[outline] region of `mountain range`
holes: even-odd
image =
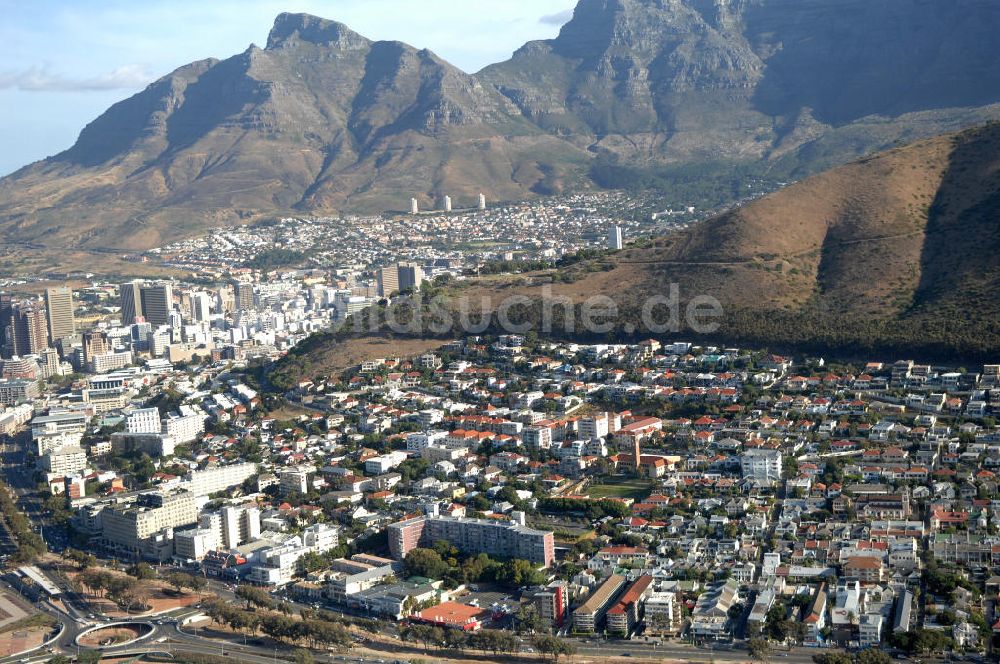
[[[1000,3],[984,0],[581,0],[556,39],[526,43],[509,60],[468,75],[432,53],[399,42],[371,41],[339,23],[303,14],[279,14],[265,44],[223,60],[206,59],[180,68],[112,107],[85,127],[72,148],[0,179],[0,235],[50,250],[73,247],[138,251],[218,226],[280,215],[404,209],[411,195],[428,207],[447,193],[461,206],[481,191],[492,201],[615,184],[642,171],[669,187],[669,174],[710,165],[723,174],[738,167],[795,179],[880,148],[1000,118],[1000,69],[995,65]]]
[[[680,313],[698,296],[712,296],[722,304],[717,330],[694,330],[683,314],[670,337],[698,343],[738,343],[786,351],[830,353],[839,358],[885,358],[911,355],[953,363],[993,361],[1000,344],[1000,267],[996,259],[1000,246],[1000,122],[991,124],[891,149],[808,178],[752,203],[679,231],[557,269],[426,289],[425,326],[410,332],[390,331],[379,308],[368,309],[357,333],[351,324],[337,333],[317,334],[298,345],[274,368],[272,383],[291,387],[297,380],[335,373],[365,358],[426,351],[462,334],[461,318],[477,326],[484,312],[492,320],[475,331],[503,332],[497,309],[513,295],[523,299],[506,313],[514,324],[526,322],[544,336],[580,341],[636,341],[653,335],[664,339],[664,330],[646,328],[642,307],[654,297],[669,298],[675,285]],[[582,305],[595,294],[611,297],[617,309],[610,332],[591,334],[583,326]],[[406,323],[413,319],[411,302],[403,301],[392,319]],[[567,333],[563,311],[575,310],[575,328]],[[653,322],[663,323],[668,310],[662,307]],[[544,312],[551,312],[546,330]]]

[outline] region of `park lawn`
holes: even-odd
[[[604,480],[604,484],[592,484],[587,487],[587,495],[593,499],[610,498],[630,498],[634,500],[640,500],[648,496],[654,486],[649,480],[634,478],[609,478]]]

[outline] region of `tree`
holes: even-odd
[[[303,648],[298,648],[293,651],[293,657],[296,664],[314,664],[315,660],[311,652]]]
[[[138,580],[146,580],[155,578],[156,574],[154,569],[147,563],[143,562],[139,562],[128,568],[127,573]]]
[[[67,549],[64,553],[66,558],[76,563],[80,571],[84,571],[96,564],[96,557],[92,554],[75,549]]]
[[[438,552],[432,549],[422,548],[415,548],[408,553],[404,560],[404,568],[407,576],[421,576],[433,579],[441,579],[450,568],[443,560]]]
[[[843,652],[828,652],[830,653],[825,653],[813,655],[813,661],[817,664],[853,664],[853,659],[850,654]]]
[[[858,652],[855,656],[855,664],[892,664],[892,659],[888,654],[881,650],[876,648],[869,648]]]
[[[272,599],[265,589],[247,585],[240,585],[235,592],[236,597],[246,602],[247,611],[253,607],[270,610],[274,605]]]
[[[531,604],[525,604],[520,607],[516,615],[516,629],[518,633],[533,633],[540,630],[542,625],[540,616],[535,606]]]
[[[539,653],[550,656],[555,663],[563,654],[571,658],[576,652],[576,648],[573,644],[556,637],[545,635],[538,635],[533,640],[533,644]]]
[[[96,650],[81,650],[77,656],[76,659],[77,664],[99,664],[101,657],[101,653]]]
[[[749,639],[748,646],[749,655],[751,659],[760,662],[766,662],[770,659],[771,653],[771,648],[766,639],[756,637]]]
[[[193,589],[199,582],[204,583],[202,579],[191,574],[183,572],[173,572],[167,576],[166,580],[168,584],[172,586],[178,594],[182,594],[183,588],[187,587]]]

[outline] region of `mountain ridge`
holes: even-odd
[[[344,364],[391,352],[397,344],[426,350],[464,334],[461,321],[470,321],[475,333],[501,333],[512,330],[500,322],[501,303],[507,302],[506,320],[552,338],[582,342],[632,342],[651,337],[709,344],[732,343],[787,352],[819,353],[841,358],[912,356],[952,363],[993,361],[1000,346],[1000,268],[995,257],[1000,247],[1000,122],[937,137],[873,155],[812,177],[712,219],[652,240],[640,240],[619,251],[552,270],[428,287],[422,320],[430,323],[409,331],[383,324],[389,317],[376,306],[338,332],[313,335],[276,364],[271,381],[288,385],[346,368]],[[682,315],[676,329],[650,329],[643,307],[654,298],[669,297],[675,286],[679,313],[698,297],[714,297],[722,307],[717,330],[697,330]],[[608,330],[588,331],[582,321],[600,319],[594,296],[610,297],[617,309]],[[414,321],[412,302],[402,301],[392,321]],[[568,332],[562,311],[574,311],[574,325]],[[592,312],[585,318],[583,307],[589,300]],[[653,321],[662,325],[665,309]]]
[[[628,182],[637,168],[669,188],[669,170],[712,165],[724,178],[737,167],[791,180],[895,143],[1000,118],[1000,70],[992,66],[991,36],[1000,25],[1000,6],[985,0],[866,2],[847,0],[583,0],[555,39],[526,43],[508,60],[469,75],[428,50],[393,41],[372,41],[340,23],[305,14],[279,13],[265,43],[224,59],[205,59],[177,69],[90,122],[70,149],[0,179],[0,232],[13,239],[52,248],[83,247],[137,251],[225,225],[284,215],[403,209],[412,195],[426,208],[446,193],[458,200],[484,192],[490,200],[515,199]]]

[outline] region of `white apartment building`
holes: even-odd
[[[124,368],[130,366],[134,361],[132,350],[125,350],[127,351],[110,352],[94,355],[91,360],[92,371],[99,373],[104,373]]]
[[[387,472],[400,464],[407,459],[406,453],[401,451],[394,451],[389,453],[372,458],[365,461],[365,472],[369,474],[379,475]]]
[[[682,623],[680,606],[677,602],[677,595],[671,592],[653,592],[646,601],[646,634],[675,634],[680,630]]]
[[[183,444],[197,439],[205,430],[205,416],[198,414],[193,413],[186,415],[176,415],[172,414],[163,420],[163,434],[174,438],[177,444]]]
[[[771,449],[751,449],[745,451],[741,457],[741,468],[743,477],[761,481],[775,481],[780,480],[782,471],[782,460],[780,451]]]
[[[198,561],[202,560],[208,552],[218,549],[219,544],[217,533],[211,528],[196,528],[187,530],[178,531],[174,532],[174,545],[175,557],[183,561],[193,560]]]
[[[75,446],[71,447],[63,447],[46,452],[40,459],[42,467],[47,472],[60,475],[71,475],[76,474],[87,466],[86,452],[80,447]]]
[[[203,527],[213,527],[219,535],[219,544],[231,549],[256,539],[260,537],[261,529],[260,511],[257,507],[249,506],[225,506],[217,513],[202,514],[201,521]]]
[[[610,417],[606,412],[578,419],[578,433],[580,438],[585,441],[594,440],[600,438],[606,438],[610,432]]]
[[[536,426],[532,425],[524,428],[522,432],[522,439],[525,446],[529,449],[535,450],[550,449],[552,442],[552,432],[551,428],[544,426]]]
[[[434,430],[432,431],[408,433],[406,440],[406,449],[410,452],[418,452],[433,444],[442,442],[448,435],[447,431]]]
[[[206,496],[230,489],[241,484],[245,479],[257,473],[257,466],[253,463],[246,462],[215,467],[191,472],[185,478],[186,488],[197,496]]]
[[[316,467],[309,465],[303,465],[282,469],[278,473],[280,492],[283,496],[292,493],[299,493],[304,494],[309,491],[309,483],[310,477],[314,475],[316,471]]]
[[[129,414],[126,419],[126,432],[132,434],[159,434],[161,431],[161,417],[157,408],[142,408],[134,411]]]

